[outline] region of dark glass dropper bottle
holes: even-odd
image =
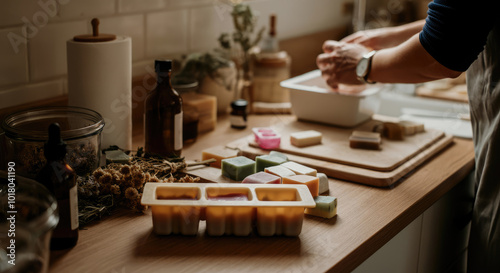
[[[180,156],[183,146],[182,126],[183,124],[182,99],[176,91],[172,88],[170,76],[171,77],[172,61],[168,60],[155,60],[155,68],[157,75],[157,87],[149,93],[145,102],[145,151],[146,155],[153,155],[171,158]]]
[[[44,153],[47,163],[37,176],[36,180],[44,185],[57,199],[59,215],[59,222],[52,234],[50,246],[52,250],[66,249],[75,246],[78,240],[78,207],[77,192],[76,175],[72,168],[65,162],[64,158],[67,152],[66,148],[66,144],[62,141],[61,136],[60,127],[58,123],[52,123],[49,127],[49,138],[47,142],[44,146]]]

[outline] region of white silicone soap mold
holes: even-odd
[[[301,232],[304,213],[304,208],[315,208],[315,203],[306,185],[261,184],[240,184],[180,183],[146,183],[141,201],[143,205],[151,206],[154,232],[161,235],[177,234],[190,235],[197,234],[200,220],[206,220],[206,231],[208,235],[214,236],[229,235],[246,236],[250,234],[255,226],[259,235],[264,236],[282,235],[289,236],[298,236]]]

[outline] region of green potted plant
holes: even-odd
[[[195,53],[189,54],[183,62],[182,68],[179,73],[175,74],[173,78],[173,85],[186,85],[196,80],[199,84],[199,93],[217,96],[217,113],[225,113],[234,97],[234,88],[236,80],[236,69],[233,61],[222,56],[220,52],[212,51],[213,52],[201,53]]]

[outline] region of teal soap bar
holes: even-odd
[[[303,213],[307,214],[321,217],[326,218],[330,218],[334,217],[337,213],[337,199],[336,197],[328,196],[318,196],[314,198],[316,204],[316,208],[306,208],[305,212]]]
[[[221,160],[221,165],[222,175],[226,176],[233,180],[242,181],[246,177],[254,173],[255,173],[255,161],[243,156],[237,156],[239,157],[229,158]]]
[[[265,168],[273,166],[276,166],[286,162],[287,160],[280,156],[270,155],[262,155],[256,157],[256,172],[259,172],[264,171]]]

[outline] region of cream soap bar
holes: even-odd
[[[317,175],[317,171],[316,170],[311,168],[295,162],[290,161],[282,164],[280,165],[282,166],[289,169],[295,173],[297,175],[306,175],[315,176]]]
[[[304,131],[292,133],[290,135],[290,141],[292,145],[299,147],[304,147],[313,145],[320,144],[322,139],[322,133],[312,130],[307,130],[309,131]]]
[[[306,208],[305,210],[305,214],[307,214],[321,217],[326,218],[330,218],[334,217],[337,213],[337,199],[336,197],[328,196],[316,196],[314,199],[316,204],[316,208]]]
[[[415,122],[407,120],[403,120],[399,122],[399,126],[400,125],[403,127],[405,135],[413,135],[417,133],[424,132],[425,130],[424,125],[423,123]]]
[[[276,175],[282,178],[295,175],[295,173],[289,169],[279,165],[278,166],[274,166],[266,168],[265,169],[264,171],[271,174]]]
[[[310,191],[312,196],[315,197],[319,195],[319,180],[316,176],[304,175],[293,175],[295,176],[283,177],[282,182],[282,184],[302,184],[306,185],[309,189]]]
[[[258,156],[255,158],[256,164],[256,172],[259,172],[264,171],[265,168],[273,166],[279,165],[288,161],[283,158],[283,157],[271,155],[260,155],[262,156]]]
[[[258,172],[256,173],[248,176],[241,182],[243,183],[258,184],[281,184],[281,177],[269,173],[263,172]]]
[[[216,146],[202,151],[202,160],[214,159],[217,161],[210,164],[211,167],[220,168],[221,168],[221,161],[222,159],[233,158],[237,156],[238,154],[238,150],[234,149],[230,149],[223,146]]]
[[[254,173],[255,167],[255,161],[252,160],[243,156],[239,156],[233,158],[223,159],[221,162],[222,175],[226,176],[233,180],[242,181],[246,177]]]
[[[319,180],[319,194],[321,194],[325,193],[329,191],[329,184],[327,175],[323,173],[317,173],[317,176]]]

